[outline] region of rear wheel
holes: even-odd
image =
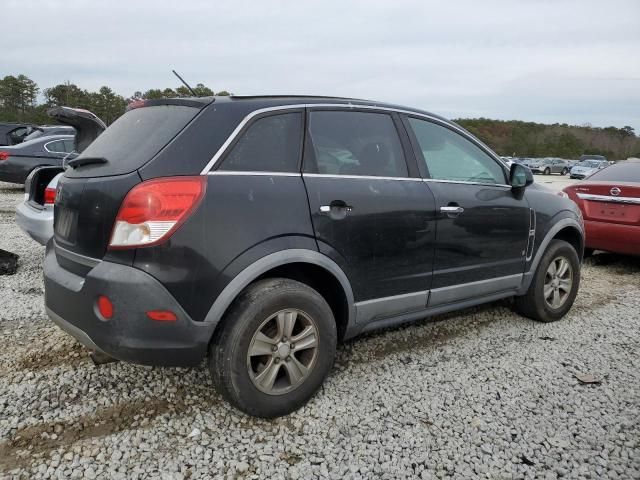
[[[241,410],[251,415],[268,418],[289,414],[304,405],[318,389],[331,369],[335,354],[337,335],[334,317],[328,304],[320,294],[306,285],[289,279],[265,279],[252,284],[233,303],[211,345],[209,357],[209,366],[213,381],[217,389],[228,401]]]
[[[564,316],[572,306],[578,291],[580,279],[580,263],[578,255],[572,245],[562,240],[552,240],[542,258],[538,266],[531,284],[526,294],[516,298],[516,308],[523,315],[538,321],[549,322],[558,320]]]
[[[563,169],[561,174],[564,176],[568,174],[568,170],[569,169],[565,168]]]

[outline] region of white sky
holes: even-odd
[[[126,97],[138,90],[180,85],[171,72],[174,67],[190,84],[203,83],[215,90],[225,89],[237,94],[308,94],[350,96],[390,102],[421,108],[450,117],[482,117],[609,126],[633,125],[640,134],[640,0],[548,0],[333,1],[268,1],[56,0],[2,0],[2,49],[0,55],[0,75],[25,73],[43,88],[68,80],[92,91],[105,84]]]

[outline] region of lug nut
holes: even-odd
[[[271,349],[271,350],[275,352],[276,350],[277,352],[278,348],[276,345],[273,345]]]
[[[276,364],[280,362],[280,359],[278,358],[276,358],[275,361]]]
[[[291,357],[289,356],[287,356],[286,359],[287,362],[290,362],[291,361]]]

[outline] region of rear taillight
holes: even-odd
[[[196,209],[204,195],[206,188],[206,177],[201,175],[196,177],[172,177],[150,180],[137,185],[126,195],[116,218],[109,245],[109,249],[122,249],[156,245],[167,240],[189,216]]]
[[[56,195],[56,189],[54,188],[46,188],[44,194],[44,204],[47,205],[53,205],[55,201]]]
[[[0,151],[0,161],[3,161],[8,159],[10,155],[9,153],[4,151]]]

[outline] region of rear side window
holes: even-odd
[[[601,181],[624,182],[640,182],[640,162],[625,161],[620,163],[614,164],[596,172],[588,178],[591,181]]]
[[[45,147],[49,152],[60,153],[66,153],[65,145],[63,140],[59,140],[61,141],[53,141],[46,144]]]
[[[295,172],[299,172],[299,160],[301,152],[301,143],[302,133],[301,129],[302,117],[301,112],[280,114],[261,118],[252,123],[240,137],[221,165],[220,169],[230,171]]]
[[[390,115],[379,113],[340,111],[311,111],[309,118],[309,134],[312,142],[315,165],[308,165],[307,170],[323,174],[394,177],[407,177],[408,173],[406,163],[398,134],[393,121]]]
[[[119,118],[87,147],[79,157],[88,158],[105,158],[108,162],[97,166],[90,166],[78,168],[70,171],[69,175],[76,177],[86,175],[112,175],[129,173],[141,167],[150,160],[194,118],[200,110],[193,107],[178,105],[159,105],[134,109],[127,112]],[[176,158],[176,163],[181,160]]]

